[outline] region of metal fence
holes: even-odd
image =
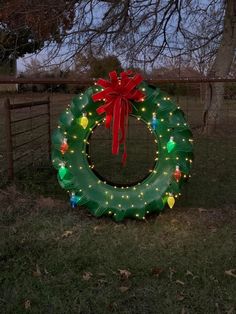
[[[48,97],[47,99],[39,101],[24,102],[16,103],[11,103],[9,98],[6,98],[4,105],[5,127],[6,145],[7,171],[7,175],[9,180],[15,179],[14,178],[16,167],[17,162],[24,158],[26,158],[32,154],[32,148],[29,148],[29,145],[31,145],[36,141],[44,137],[48,138],[46,147],[44,148],[48,151],[48,155],[50,159],[51,143],[51,136],[50,138],[51,129],[50,122],[51,124],[50,109],[50,98]],[[46,118],[46,122],[35,124],[36,119],[42,118]],[[30,110],[30,115],[25,116],[25,114],[20,119],[19,116],[22,116],[22,112],[28,109]],[[17,144],[17,140],[20,136],[24,137],[23,142]],[[30,121],[30,126],[26,128],[21,126],[23,122],[25,124]],[[37,112],[32,112],[32,108],[37,109],[40,108]],[[46,126],[46,133],[45,130],[42,134],[42,128]],[[34,132],[39,132],[39,135],[34,136]],[[18,110],[18,118],[13,118],[15,117]],[[29,166],[29,162],[27,162],[25,167]]]
[[[5,181],[7,177],[11,179],[19,174],[22,169],[28,168],[30,164],[37,167],[38,171],[51,167],[48,161],[50,149],[50,135],[52,130],[56,127],[59,115],[66,107],[74,95],[78,92],[93,84],[95,80],[78,81],[72,80],[14,79],[10,79],[0,80],[1,89],[0,98],[0,143],[0,181]],[[235,140],[236,120],[236,79],[214,79],[210,80],[204,79],[193,79],[169,80],[148,80],[148,83],[158,86],[162,89],[166,90],[174,101],[180,105],[184,112],[188,121],[194,132],[196,147],[200,143],[203,150],[201,153],[204,159],[205,164],[209,169],[214,166],[219,168],[219,160],[214,160],[211,156],[218,151],[212,151],[212,138],[217,138],[214,145],[219,145],[215,148],[220,149],[219,143],[224,143],[224,155],[232,154],[232,144]],[[224,103],[220,111],[221,121],[214,134],[202,136],[199,131],[202,121],[203,104],[205,87],[210,82],[224,82],[225,86]],[[148,154],[150,154],[150,145],[144,153],[144,158],[148,158]],[[15,91],[9,92],[9,85],[13,84]],[[139,139],[142,139],[142,135],[138,134]],[[137,168],[142,168],[138,164],[141,160],[137,164]],[[115,173],[116,169],[110,169]],[[144,141],[150,140],[145,137]],[[4,92],[4,86],[7,87]],[[96,139],[93,144],[96,145]],[[20,180],[24,180],[23,176]],[[70,88],[63,88],[66,86]]]

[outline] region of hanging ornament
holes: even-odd
[[[80,124],[85,130],[87,127],[88,123],[88,119],[85,112],[84,114],[83,112],[83,115],[80,120]]]
[[[59,176],[61,180],[63,180],[68,171],[66,167],[65,168],[65,163],[61,163],[60,165],[59,172]]]
[[[151,125],[153,130],[156,130],[157,126],[157,122],[156,113],[153,113],[152,116],[152,120]]]
[[[81,198],[80,197],[75,195],[75,192],[72,192],[71,194],[70,201],[71,207],[74,208],[77,206]]]
[[[167,199],[167,202],[170,208],[172,208],[174,206],[175,202],[175,198],[174,198],[172,193],[169,193],[169,195]]]
[[[67,139],[65,138],[62,143],[60,149],[61,153],[64,154],[66,153],[69,147],[67,141]]]
[[[180,170],[178,165],[177,165],[173,175],[176,181],[179,182],[180,178],[181,178],[182,174]]]
[[[167,150],[169,154],[174,148],[175,148],[176,144],[174,141],[174,137],[172,136],[171,136],[167,144]]]

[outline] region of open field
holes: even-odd
[[[201,107],[199,98],[185,96],[178,100],[194,130],[195,150],[195,158],[190,181],[183,189],[181,197],[173,210],[166,210],[162,215],[149,217],[144,221],[127,220],[118,224],[107,218],[96,219],[90,216],[85,208],[72,209],[68,206],[67,195],[57,184],[55,172],[46,161],[19,174],[14,185],[4,187],[0,192],[0,313],[45,313],[106,314],[110,313],[135,314],[236,314],[236,180],[235,176],[236,162],[236,113],[235,100],[226,100],[222,112],[223,117],[221,126],[213,136],[202,136],[195,128],[201,123]],[[53,128],[56,124],[58,115],[73,96],[56,94],[52,98]],[[43,99],[43,94],[11,96],[17,101],[22,97]],[[130,173],[135,172],[140,167],[139,163],[128,164]],[[3,122],[0,117],[0,131],[2,135]],[[4,156],[4,147],[2,142],[2,151]],[[104,148],[98,145],[98,150]]]

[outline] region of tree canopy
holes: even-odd
[[[74,8],[73,1],[55,0],[43,0],[39,1],[35,0],[0,0],[0,60],[6,60],[10,58],[23,56],[27,53],[32,53],[37,51],[45,46],[45,44],[49,44],[52,42],[60,43],[66,32],[72,28],[74,19]]]
[[[75,71],[79,74],[81,74],[87,77],[97,78],[100,77],[108,77],[109,72],[114,70],[118,71],[118,73],[122,71],[122,67],[120,62],[118,58],[116,56],[112,55],[107,55],[98,57],[87,55],[89,56],[83,55],[78,55],[75,59]]]

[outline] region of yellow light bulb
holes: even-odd
[[[167,197],[167,202],[170,208],[174,208],[173,207],[175,203],[175,199],[172,194],[169,194],[168,199]]]
[[[80,121],[80,124],[85,130],[88,124],[88,117],[87,119],[86,114],[83,114],[83,115]]]

